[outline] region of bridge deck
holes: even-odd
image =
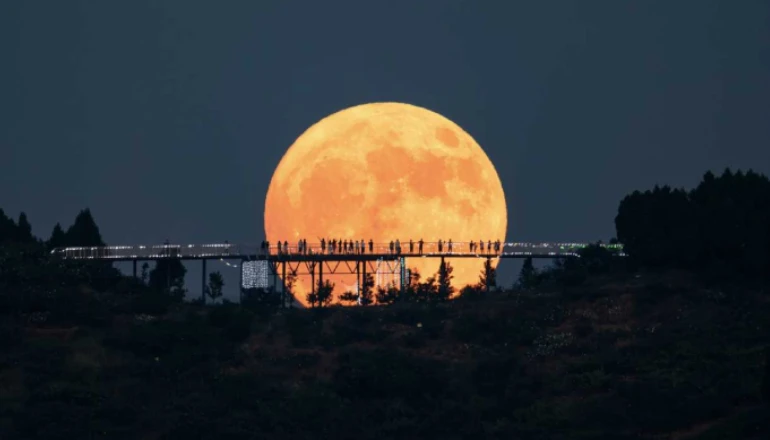
[[[51,252],[66,259],[85,260],[122,261],[153,260],[171,258],[186,260],[227,259],[285,261],[371,261],[381,259],[414,258],[552,258],[568,256],[576,256],[579,250],[589,245],[588,243],[556,243],[552,242],[536,243],[499,243],[499,247],[492,242],[492,251],[489,250],[489,241],[480,247],[477,241],[472,248],[470,242],[455,242],[450,246],[445,242],[439,247],[438,242],[424,243],[420,253],[418,242],[401,243],[401,252],[395,247],[391,250],[390,244],[375,243],[347,251],[341,251],[324,246],[319,243],[308,243],[307,248],[302,249],[295,245],[265,248],[259,245],[242,245],[225,243],[180,245],[176,244],[57,248]],[[621,245],[601,245],[621,256],[624,256]]]

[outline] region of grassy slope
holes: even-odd
[[[0,438],[263,438],[574,438],[589,439],[657,438],[694,439],[766,438],[770,416],[761,404],[759,392],[768,337],[770,303],[765,296],[729,289],[722,292],[702,288],[682,274],[600,279],[578,288],[523,294],[499,294],[492,298],[428,306],[408,305],[285,312],[269,317],[252,316],[233,306],[206,310],[189,306],[149,322],[127,315],[57,328],[10,317],[3,318],[0,343],[6,346],[0,362]]]

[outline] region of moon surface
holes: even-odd
[[[267,193],[264,212],[265,237],[273,244],[286,239],[293,248],[299,239],[306,239],[311,246],[322,239],[363,240],[384,243],[399,239],[405,252],[409,240],[431,242],[452,240],[456,243],[483,240],[504,240],[507,227],[507,208],[501,182],[491,161],[473,138],[452,121],[430,110],[404,103],[371,103],[344,109],[321,120],[306,130],[285,153],[274,173]],[[482,258],[448,258],[454,270],[453,286],[458,290],[468,284],[477,284],[484,262]],[[409,258],[406,265],[419,271],[423,280],[438,271],[440,258]],[[355,284],[355,275],[331,275],[324,267],[324,278],[336,283],[335,298]],[[305,296],[310,290],[310,275],[299,275],[294,292],[301,303],[306,304]]]

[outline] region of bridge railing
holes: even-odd
[[[497,247],[494,242],[485,242],[482,248],[477,241],[472,248],[471,242],[443,242],[440,247],[438,242],[423,242],[421,253],[419,241],[400,242],[400,250],[394,245],[392,249],[390,243],[364,243],[364,246],[349,246],[345,249],[341,246],[331,247],[326,242],[323,248],[320,243],[308,243],[307,249],[300,249],[297,243],[279,246],[271,244],[268,250],[260,245],[219,243],[205,244],[122,245],[116,246],[55,248],[51,253],[66,259],[89,260],[151,260],[169,258],[180,258],[213,259],[268,255],[344,255],[367,254],[417,256],[423,255],[430,256],[516,256],[575,256],[579,250],[589,245],[589,243],[572,243],[550,242],[533,243],[529,242],[501,242]],[[601,245],[620,255],[624,255],[622,245]]]

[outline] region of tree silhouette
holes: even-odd
[[[209,274],[209,279],[208,284],[206,290],[207,295],[211,298],[212,302],[214,302],[218,299],[222,297],[223,293],[224,282],[222,274],[218,271],[214,271]]]
[[[360,296],[356,293],[351,291],[346,291],[339,296],[339,300],[341,303],[345,303],[349,305],[351,305],[358,302],[358,297]]]
[[[408,271],[409,277],[405,287],[406,287],[402,295],[402,300],[408,302],[419,302],[418,293],[421,276],[420,272],[416,268],[412,268]]]
[[[9,239],[15,231],[15,226],[14,221],[7,217],[4,211],[0,207],[0,244],[4,244],[11,240]]]
[[[36,241],[32,233],[32,228],[25,213],[21,212],[18,219],[17,228],[16,241],[20,243],[30,243]]]
[[[65,235],[66,237],[65,241],[67,246],[104,246],[105,244],[102,238],[98,227],[89,209],[83,209],[76,217],[73,225],[69,227]]]
[[[496,276],[496,269],[491,263],[491,259],[486,259],[484,262],[483,267],[479,276],[479,282],[477,286],[480,289],[486,289],[486,287],[493,288],[497,287]]]
[[[453,273],[453,268],[449,262],[443,261],[440,265],[438,274],[437,299],[441,301],[449,299],[451,297],[455,290],[451,283],[453,278],[452,271]]]
[[[333,292],[335,284],[328,280],[323,281],[319,280],[317,284],[316,291],[307,294],[306,298],[311,307],[324,307],[329,305],[333,298]]]
[[[538,276],[537,271],[534,267],[532,257],[527,257],[524,261],[520,272],[517,284],[520,288],[525,289],[530,289],[537,285],[538,281]]]
[[[290,272],[285,279],[283,283],[284,288],[282,301],[288,301],[289,305],[293,304],[296,300],[294,290],[296,284],[297,278],[296,274]]]
[[[652,267],[663,267],[685,262],[689,254],[689,249],[696,241],[695,230],[693,224],[696,220],[686,192],[680,189],[672,190],[669,186],[660,187],[656,186],[653,190],[642,193],[637,191],[626,197],[621,201],[615,221],[618,239],[623,243],[626,251],[645,265]]]
[[[147,285],[149,278],[149,264],[146,262],[144,262],[141,267],[141,273],[140,277],[143,284]]]
[[[60,224],[61,223],[56,223],[53,229],[50,237],[47,242],[47,246],[49,250],[60,247],[66,246],[66,237],[65,233]]]
[[[615,221],[618,240],[624,244],[624,249],[637,264],[648,267],[674,267],[699,270],[710,275],[735,276],[770,279],[770,219],[770,179],[752,171],[734,173],[727,168],[719,178],[708,171],[697,187],[689,192],[656,186],[653,190],[632,193],[621,201]]]
[[[379,304],[394,304],[398,300],[400,292],[394,281],[386,286],[378,286],[376,294],[376,302]]]
[[[168,258],[158,260],[155,267],[150,271],[149,280],[149,286],[158,291],[164,291],[172,293],[176,295],[184,295],[184,280],[187,270],[181,260],[172,258]]]
[[[32,235],[31,226],[25,213],[23,211],[19,216],[18,223],[6,215],[4,211],[0,208],[0,245],[5,244],[27,244],[34,243],[37,239]]]
[[[418,302],[426,302],[431,300],[437,297],[438,291],[437,277],[433,276],[427,278],[423,282],[419,283],[417,287],[416,298]]]
[[[359,292],[360,296],[359,301],[360,305],[366,306],[372,304],[374,300],[373,298],[374,292],[375,280],[373,274],[367,273],[364,279],[363,285],[361,287]]]
[[[579,250],[578,253],[580,256],[579,262],[586,270],[590,274],[599,274],[608,272],[611,268],[613,259],[613,255],[611,251],[599,243],[589,245],[584,248]]]

